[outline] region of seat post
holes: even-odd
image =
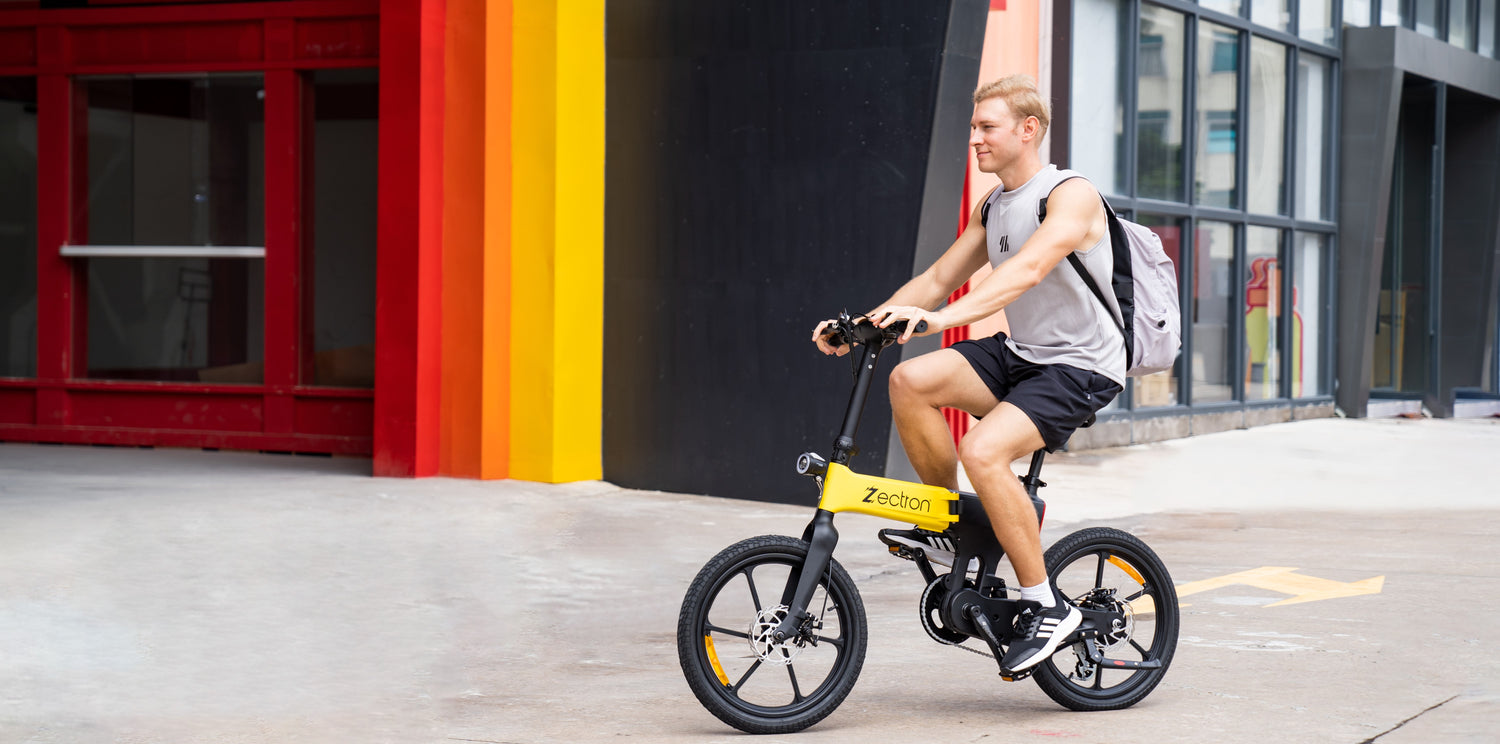
[[[1039,477],[1042,466],[1046,453],[1046,449],[1038,449],[1033,453],[1028,473],[1020,479],[1025,486],[1027,492],[1034,500],[1038,498],[1038,489],[1046,485]]]

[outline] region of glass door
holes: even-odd
[[[31,378],[36,374],[37,321],[37,90],[34,78],[0,78],[0,377]]]
[[[75,226],[72,242],[60,252],[86,262],[86,291],[76,295],[86,339],[75,339],[82,352],[73,373],[86,378],[219,383],[259,383],[263,381],[264,225],[264,82],[261,74],[229,74],[83,77],[75,80],[75,172],[86,175],[86,188],[75,192]]]
[[[1418,79],[1407,83],[1403,95],[1399,121],[1375,334],[1372,389],[1373,393],[1420,395],[1428,391],[1430,361],[1432,357],[1432,247],[1435,243],[1435,201],[1438,190],[1436,180],[1436,84]]]

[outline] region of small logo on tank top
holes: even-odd
[[[1004,253],[1010,250],[1008,234],[1004,234],[1000,237],[999,246],[999,252]]]

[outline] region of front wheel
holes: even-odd
[[[749,733],[790,733],[810,727],[832,713],[849,693],[861,670],[867,643],[865,611],[852,579],[838,563],[832,560],[807,608],[813,619],[802,638],[775,643],[769,636],[787,613],[785,594],[790,578],[801,569],[807,554],[807,542],[783,536],[760,536],[727,547],[705,565],[689,587],[680,612],[677,639],[680,664],[691,689],[705,708],[729,725]]]
[[[1080,642],[1071,649],[1060,650],[1036,669],[1035,678],[1040,688],[1057,703],[1076,711],[1114,710],[1131,706],[1148,695],[1162,679],[1173,657],[1178,636],[1179,610],[1174,585],[1162,561],[1143,541],[1121,530],[1106,528],[1091,528],[1070,534],[1047,551],[1045,561],[1051,583],[1078,606],[1119,613],[1125,618],[1122,626],[1110,630],[1100,642],[1106,659],[1160,663],[1157,669],[1114,669],[1091,663],[1085,645]]]

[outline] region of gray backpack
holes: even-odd
[[[1125,339],[1128,376],[1138,377],[1171,370],[1181,348],[1181,313],[1176,271],[1155,232],[1137,223],[1119,218],[1101,194],[1107,217],[1114,261],[1112,288],[1119,314],[1112,313]],[[1069,252],[1068,259],[1095,297],[1109,310],[1115,310],[1075,254]],[[1038,205],[1038,222],[1045,218],[1046,197]]]
[[[1157,235],[1146,227],[1119,217],[1104,199],[1113,258],[1112,294],[1116,301],[1111,304],[1075,253],[1069,253],[1068,259],[1083,281],[1114,319],[1124,338],[1127,357],[1127,376],[1139,377],[1172,369],[1181,347],[1182,326],[1177,278],[1174,265],[1165,252]],[[1043,196],[1038,205],[1038,225],[1045,218],[1047,198]],[[987,200],[981,214],[981,224],[987,223],[989,204]]]

